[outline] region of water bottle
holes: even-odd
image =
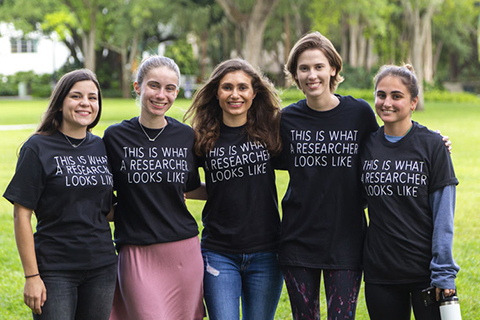
[[[460,320],[462,319],[460,310],[460,306],[458,297],[455,295],[447,297],[444,297],[442,291],[442,298],[440,301],[440,310],[441,320]]]

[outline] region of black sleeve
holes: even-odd
[[[36,153],[30,148],[25,146],[21,149],[14,176],[11,181],[4,194],[5,198],[12,203],[17,203],[30,209],[35,210],[42,193],[45,186],[45,173],[42,165]]]

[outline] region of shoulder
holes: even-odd
[[[93,146],[104,146],[104,142],[101,137],[97,136],[90,132],[87,133],[88,138],[88,142]]]
[[[50,144],[51,141],[57,141],[59,140],[57,132],[54,133],[50,135],[42,134],[34,134],[28,138],[26,142],[23,144],[22,148],[28,148],[36,150],[45,148],[46,146]]]
[[[184,132],[193,134],[193,130],[190,126],[175,119],[171,117],[166,116],[167,122],[168,122],[168,126],[171,126],[171,128]]]
[[[295,113],[299,112],[306,104],[306,99],[303,99],[289,105],[281,110],[282,115],[284,114]]]
[[[336,94],[337,97],[348,107],[356,108],[360,111],[368,112],[369,113],[373,113],[373,110],[369,103],[362,99],[358,99],[353,97],[349,95],[348,96],[344,96]]]
[[[117,133],[121,131],[130,130],[134,128],[134,123],[138,117],[134,117],[134,118],[128,120],[124,120],[120,123],[118,123],[111,125],[106,129],[104,133],[104,137],[107,137],[113,134]]]
[[[415,129],[416,136],[431,143],[436,143],[442,145],[444,145],[443,139],[442,135],[441,135],[425,126],[420,124],[417,122],[413,121],[413,125]]]

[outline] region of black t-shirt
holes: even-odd
[[[105,132],[104,139],[114,178],[114,188],[117,192],[118,201],[115,210],[115,241],[118,247],[124,244],[145,245],[177,241],[193,237],[198,235],[198,225],[186,207],[183,193],[200,187],[198,170],[192,149],[194,140],[193,131],[190,127],[170,117],[166,117],[168,124],[155,141],[149,141],[141,128],[137,117],[109,127]],[[154,130],[150,130],[150,137],[155,137]]]
[[[365,101],[346,96],[337,96],[340,102],[334,109],[322,112],[316,111],[307,106],[306,100],[302,100],[283,109],[281,121],[281,131],[283,150],[276,167],[289,170],[290,182],[282,203],[283,212],[280,257],[280,264],[316,268],[343,269],[360,269],[361,265],[364,236],[366,225],[361,190],[359,167],[359,151],[364,138],[378,128],[373,111]]]
[[[112,192],[113,182],[108,163],[104,144],[100,138],[89,133],[83,143],[76,148],[72,147],[63,135],[58,131],[51,135],[33,135],[21,148],[15,174],[3,196],[10,201],[34,210],[37,220],[36,231],[34,235],[35,249],[39,271],[64,270],[86,270],[105,266],[117,262],[109,224],[106,218],[112,204]]]
[[[269,151],[260,143],[249,141],[244,126],[232,128],[222,125],[219,137],[213,150],[199,160],[199,164],[204,168],[208,195],[208,199],[203,211],[202,247],[229,253],[249,253],[263,251],[277,251],[280,234],[280,219],[278,209],[274,170],[271,164]]]
[[[432,212],[429,202],[429,195],[436,191],[449,185],[456,185],[458,181],[455,176],[450,156],[440,135],[413,121],[413,126],[409,133],[398,142],[392,143],[385,139],[383,126],[367,139],[361,155],[362,165],[362,180],[368,200],[369,222],[364,252],[365,282],[391,284],[430,281],[430,263],[432,259],[432,241],[433,227]]]

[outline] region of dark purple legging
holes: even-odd
[[[321,269],[287,266],[283,266],[282,270],[284,277],[290,300],[293,318],[295,320],[320,320],[320,312],[319,301]],[[324,269],[323,272],[328,314],[328,320],[343,319],[355,319],[355,315],[358,295],[361,282],[362,272],[359,270],[338,270]]]

